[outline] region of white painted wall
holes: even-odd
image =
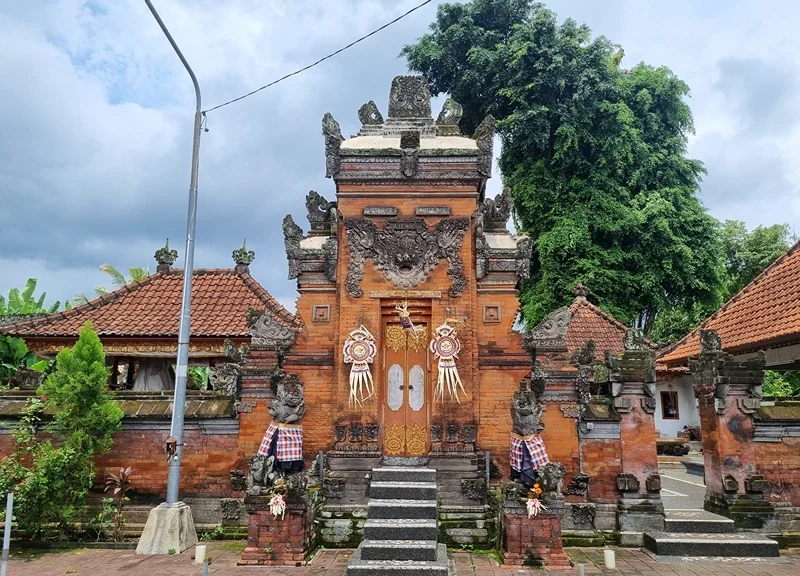
[[[699,416],[692,386],[688,378],[681,378],[665,383],[657,383],[656,400],[655,425],[661,436],[676,437],[678,431],[682,430],[684,426],[699,426]],[[677,392],[678,397],[679,419],[662,419],[661,391],[672,391]]]

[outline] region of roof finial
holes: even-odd
[[[573,287],[573,293],[575,296],[577,302],[586,302],[588,294],[588,288],[580,282]]]
[[[178,257],[178,251],[169,248],[169,241],[167,237],[165,246],[159,249],[155,252],[154,257],[158,264],[156,271],[159,273],[167,273]]]
[[[255,252],[251,250],[247,250],[246,243],[246,237],[243,241],[243,246],[232,253],[232,257],[236,265],[234,270],[238,273],[249,273],[249,265],[255,258]]]

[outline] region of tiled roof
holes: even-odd
[[[601,357],[605,350],[609,350],[614,354],[620,354],[623,350],[623,342],[627,327],[593,304],[582,298],[577,298],[569,308],[571,316],[565,338],[567,348],[570,354],[579,349],[589,340],[593,340],[597,351]]]
[[[734,352],[754,351],[767,344],[800,340],[800,242],[798,242],[692,332],[662,353],[659,362],[669,365],[684,364],[690,356],[696,356],[700,353],[699,329],[716,329],[725,351]]]
[[[164,273],[157,273],[71,310],[44,316],[0,327],[0,331],[27,338],[36,337],[77,337],[80,329],[88,319],[100,337],[178,337],[183,277],[183,270],[175,269]],[[249,274],[231,269],[196,269],[193,276],[191,311],[191,337],[246,337],[250,336],[246,321],[247,308],[268,309],[283,326],[296,326],[298,321],[256,281]]]

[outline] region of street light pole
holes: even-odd
[[[199,153],[202,120],[201,109],[201,93],[196,76],[159,15],[150,0],[145,0],[146,4],[190,76],[195,89],[196,101],[196,110],[194,119],[193,146],[188,210],[185,261],[177,356],[175,392],[171,428],[171,436],[167,443],[166,449],[170,456],[167,491],[167,504],[176,504],[179,500],[179,491],[181,464],[183,452],[183,432],[190,331],[190,316],[197,204],[198,192],[197,183],[198,179]]]

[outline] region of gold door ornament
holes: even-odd
[[[407,427],[405,431],[406,441],[409,454],[414,456],[426,454],[427,438],[427,430],[415,422],[411,427]]]
[[[398,352],[406,349],[406,333],[400,325],[394,324],[386,326],[386,346],[393,352]]]
[[[400,454],[404,451],[405,445],[405,428],[400,426],[395,420],[390,427],[385,428],[384,435],[384,443],[387,454]]]

